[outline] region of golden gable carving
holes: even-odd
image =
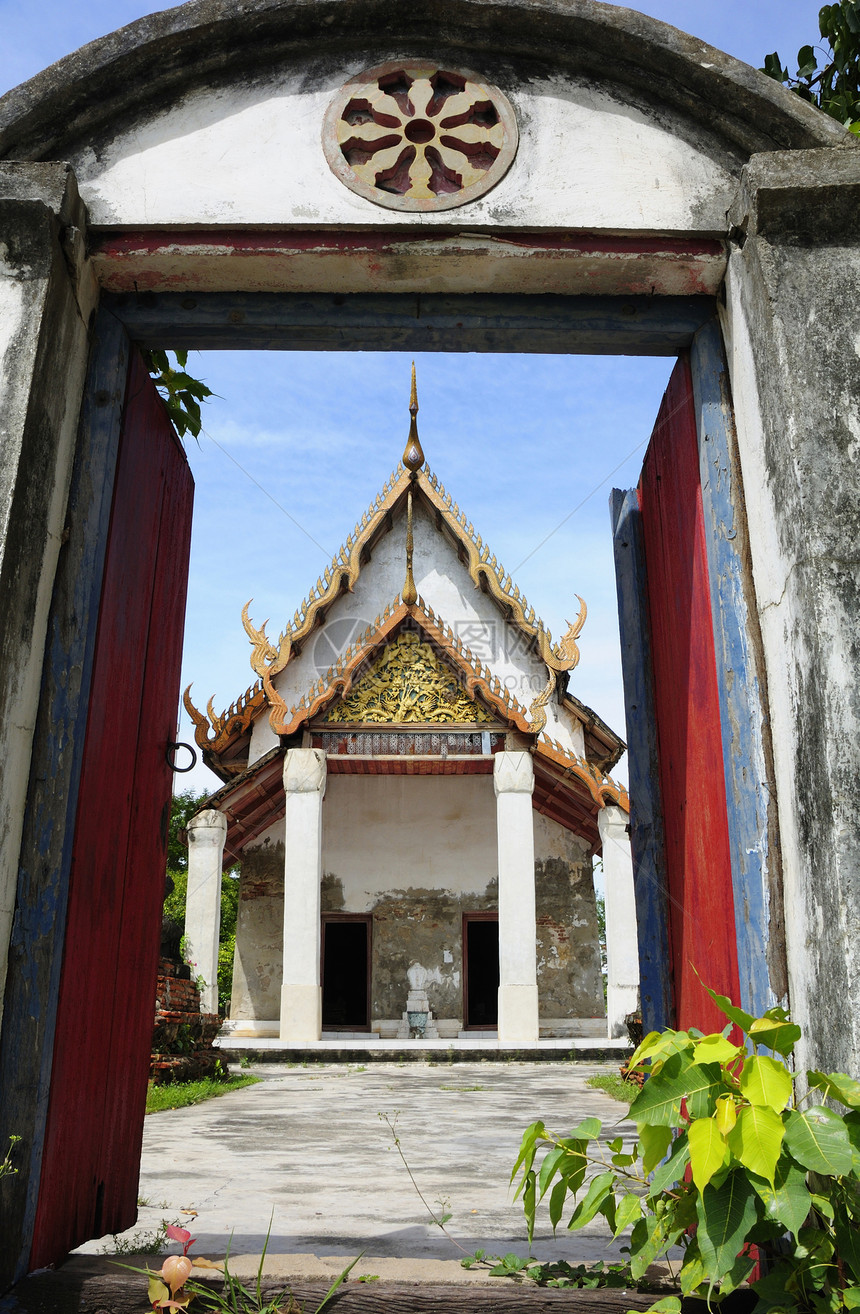
[[[471,700],[460,685],[456,676],[438,657],[432,646],[413,631],[404,631],[386,648],[367,674],[353,688],[346,698],[334,704],[326,716],[328,722],[397,724],[420,723],[456,724],[493,723],[493,717],[478,703]]]

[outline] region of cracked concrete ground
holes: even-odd
[[[287,1257],[277,1267],[307,1270],[306,1277],[329,1272],[331,1264],[314,1264],[313,1257],[367,1255],[385,1261],[448,1261],[444,1267],[459,1270],[460,1251],[429,1219],[380,1115],[395,1119],[402,1148],[418,1186],[431,1206],[452,1215],[447,1228],[465,1252],[528,1253],[523,1213],[507,1184],[524,1128],[537,1117],[562,1136],[587,1115],[602,1118],[606,1136],[633,1135],[633,1124],[621,1121],[626,1107],[585,1084],[589,1075],[618,1068],[611,1064],[478,1062],[453,1065],[391,1062],[366,1066],[256,1064],[251,1070],[261,1083],[193,1107],[149,1115],[145,1123],[138,1226],[122,1237],[125,1242],[155,1229],[162,1219],[183,1222],[197,1237],[196,1254],[259,1256],[271,1217],[270,1254]],[[554,1241],[545,1211],[532,1248],[539,1257],[591,1262],[618,1257],[602,1218],[580,1233],[568,1233],[563,1222]],[[109,1238],[81,1248],[95,1254],[111,1242]]]

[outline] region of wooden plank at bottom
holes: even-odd
[[[471,1314],[472,1310],[487,1314],[541,1314],[573,1309],[583,1314],[622,1314],[629,1309],[647,1311],[660,1297],[654,1294],[611,1289],[599,1290],[545,1289],[500,1278],[494,1285],[464,1284],[372,1283],[346,1282],[329,1306],[343,1314]],[[8,1314],[131,1314],[140,1314],[146,1287],[143,1277],[126,1272],[106,1273],[103,1261],[81,1256],[81,1262],[72,1261],[55,1272],[47,1272],[26,1279],[10,1292]],[[298,1282],[291,1284],[266,1279],[262,1284],[263,1303],[288,1289],[301,1307],[308,1311],[315,1310],[329,1289],[325,1283]],[[698,1314],[704,1303],[683,1301],[683,1314]],[[140,1261],[158,1267],[158,1258],[146,1257]]]

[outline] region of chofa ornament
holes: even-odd
[[[434,64],[391,62],[354,76],[337,94],[326,112],[322,141],[329,165],[340,180],[353,191],[382,206],[403,211],[432,211],[456,207],[478,198],[499,182],[511,165],[517,149],[518,133],[513,109],[501,91],[468,72],[443,70]]]

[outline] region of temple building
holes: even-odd
[[[410,432],[401,462],[276,642],[243,611],[256,681],[226,712],[203,714],[184,696],[204,760],[224,782],[189,824],[189,873],[186,933],[205,981],[216,981],[221,872],[242,863],[229,1029],[236,1035],[299,1046],[332,1036],[454,1040],[480,1033],[508,1046],[534,1045],[541,1038],[620,1034],[624,1015],[636,1007],[638,974],[625,789],[607,776],[625,749],[622,740],[568,689],[586,606],[557,643],[426,463],[418,436],[414,376]],[[608,1015],[602,985],[592,858],[603,851],[606,879],[609,966]],[[212,984],[203,1005],[215,1003]]]

